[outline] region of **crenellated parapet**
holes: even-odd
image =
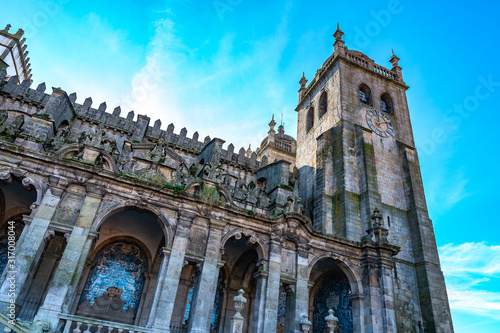
[[[193,183],[211,184],[191,189],[189,194],[200,196],[207,187],[217,188],[218,198],[226,198],[225,202],[249,211],[265,215],[276,215],[284,212],[294,186],[294,177],[290,166],[294,161],[295,140],[284,133],[281,125],[275,140],[255,151],[241,147],[236,152],[233,143],[224,147],[225,140],[207,137],[201,140],[197,131],[188,136],[186,127],[176,133],[174,125],[170,123],[165,130],[161,129],[162,121],[158,120],[151,124],[151,119],[144,115],[136,115],[134,111],[129,111],[123,116],[119,106],[109,112],[105,102],[94,107],[90,97],[79,104],[75,93],[69,94],[59,88],[53,88],[49,95],[43,82],[34,90],[29,79],[19,83],[16,76],[7,79],[4,70],[0,74],[0,139],[20,147],[79,164],[96,172],[139,181],[154,187],[164,187],[177,193],[185,190]],[[279,166],[279,181],[267,171],[276,169],[278,155],[273,155],[273,163],[269,163],[267,155],[258,154],[270,148],[286,153],[287,161]],[[276,142],[288,143],[291,148],[276,146]]]

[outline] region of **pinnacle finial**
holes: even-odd
[[[4,27],[3,32],[8,32],[10,30],[11,26],[10,24],[7,24],[5,28]]]
[[[301,88],[305,88],[305,86],[308,81],[305,77],[305,72],[303,72],[303,75],[299,82],[299,83],[301,87]]]
[[[270,130],[274,130],[274,125],[275,127],[276,123],[274,119],[274,114],[272,115],[272,119],[270,123],[269,122]]]
[[[337,28],[334,34],[333,35],[334,39],[335,37],[336,42],[339,41],[341,41],[342,37],[344,33],[340,30],[339,25],[339,23],[337,23]]]
[[[389,62],[394,66],[392,67],[397,67],[399,62],[400,58],[396,56],[393,49],[392,50],[392,54],[390,60],[389,58]]]

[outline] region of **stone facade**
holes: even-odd
[[[32,90],[29,80],[0,73],[0,197],[3,272],[0,289],[0,320],[8,331],[101,332],[116,329],[120,332],[305,332],[320,333],[328,329],[333,310],[338,321],[336,332],[453,332],[451,318],[431,222],[427,212],[417,156],[414,144],[399,60],[393,54],[391,71],[377,65],[368,57],[344,46],[340,29],[336,30],[335,52],[326,61],[306,88],[307,79],[300,80],[297,142],[271,119],[269,134],[255,152],[242,148],[237,152],[220,138],[199,140],[197,131],[189,138],[185,127],[175,134],[173,123],[162,131],[160,119],[151,124],[148,117],[130,112],[123,118],[119,106],[109,114],[104,103],[95,108],[89,97],[80,105],[75,96],[55,87],[47,94],[44,83]],[[367,111],[374,109],[387,113],[388,120],[376,114],[370,124]],[[16,243],[14,252],[7,251],[12,230]],[[9,323],[11,312],[19,319]],[[364,85],[370,89],[371,95],[366,97]],[[245,306],[239,303],[244,292]],[[7,260],[15,254],[15,263]]]

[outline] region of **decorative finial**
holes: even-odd
[[[11,27],[10,23],[9,25],[8,23],[7,25],[3,30],[3,32],[8,32]]]
[[[379,210],[376,208],[375,208],[371,217],[371,218],[374,222],[373,221],[374,225],[382,226],[381,225],[382,215],[381,215]]]
[[[272,115],[272,119],[270,123],[269,122],[270,130],[274,130],[274,125],[275,127],[276,123],[274,119],[274,114]]]
[[[325,317],[325,321],[327,322],[327,326],[329,329],[329,333],[334,333],[337,327],[338,318],[334,316],[334,311],[331,309],[329,309],[329,315]]]
[[[305,88],[305,86],[308,81],[305,77],[305,73],[303,71],[303,75],[299,82],[299,83],[301,87],[301,88]]]
[[[333,37],[337,40],[335,41],[341,41],[342,37],[344,33],[340,30],[339,25],[339,23],[337,23],[337,28],[334,34],[333,33]]]
[[[241,312],[244,308],[247,302],[247,299],[243,296],[245,293],[243,289],[239,289],[241,290],[238,290],[238,295],[233,298],[234,306],[236,312],[233,318],[243,318],[241,314]]]
[[[392,55],[390,59],[389,58],[389,62],[393,65],[393,68],[396,67],[400,66],[398,65],[400,58],[396,56],[392,48]]]
[[[283,134],[284,134],[285,130],[284,132],[284,128],[283,124],[281,124],[278,129],[278,133]]]

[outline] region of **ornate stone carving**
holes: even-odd
[[[299,222],[295,220],[288,220],[278,224],[273,227],[273,233],[272,237],[277,240],[281,242],[286,241],[284,240],[289,240],[297,244],[297,245],[302,244],[308,244],[307,236],[306,238],[305,233],[301,228]]]
[[[109,287],[105,293],[101,296],[97,297],[92,305],[90,304],[91,300],[88,299],[81,303],[77,312],[78,315],[87,316],[100,319],[117,321],[129,324],[133,324],[134,316],[134,310],[129,306],[126,311],[123,310],[125,303],[121,298],[123,290],[115,287]]]

